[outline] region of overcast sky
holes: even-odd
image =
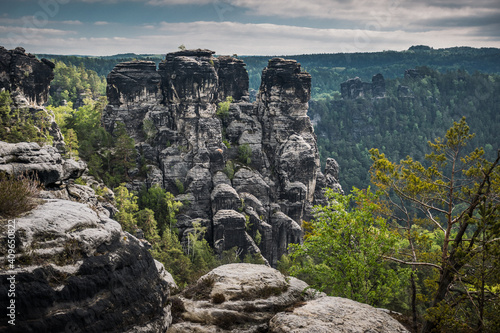
[[[309,0],[305,1],[293,0],[0,0],[0,45],[10,49],[20,45],[31,53],[95,55],[110,55],[122,53],[161,54],[174,51],[182,44],[189,48],[208,48],[220,54],[261,55],[287,55],[316,53],[365,52],[388,50],[403,50],[413,45],[428,45],[435,48],[459,46],[486,47],[500,47],[500,0],[492,0]]]

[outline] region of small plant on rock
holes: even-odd
[[[37,179],[32,179],[25,175],[14,176],[8,175],[4,173],[0,173],[0,216],[6,218],[18,216],[23,213],[32,210],[38,205],[38,201],[36,198],[39,192],[39,183]]]

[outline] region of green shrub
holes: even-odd
[[[36,207],[38,203],[36,197],[39,192],[39,182],[35,179],[31,179],[25,175],[11,176],[4,173],[0,173],[0,216],[7,218],[15,217]]]
[[[183,182],[179,179],[175,179],[175,184],[177,188],[179,194],[184,194],[185,192],[185,190]]]
[[[216,116],[223,120],[227,118],[229,115],[229,111],[230,105],[233,101],[233,99],[230,95],[229,98],[228,96],[224,102],[222,102],[218,103],[218,107],[216,112]]]
[[[231,161],[227,161],[225,166],[222,172],[226,174],[229,179],[232,180],[234,177],[235,170],[234,169],[234,163]]]
[[[252,150],[249,145],[250,144],[246,143],[241,145],[238,147],[238,160],[242,163],[248,165],[251,163],[251,158],[250,158],[252,154]]]

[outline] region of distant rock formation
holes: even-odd
[[[284,333],[293,332],[347,332],[404,333],[408,332],[403,326],[384,311],[347,299],[327,296],[310,288],[306,283],[295,278],[285,278],[279,271],[263,265],[241,264],[232,264],[218,267],[199,279],[195,285],[187,289],[179,296],[171,297],[173,323],[166,333],[201,333],[218,332],[222,333],[237,332],[255,333],[262,332]]]
[[[319,157],[315,134],[307,112],[311,83],[310,74],[301,71],[300,64],[293,60],[272,58],[262,74],[262,82],[254,104],[249,102],[248,77],[244,62],[234,57],[227,56],[213,57],[213,51],[197,49],[169,53],[156,71],[153,62],[137,61],[118,64],[109,74],[107,92],[109,104],[102,119],[107,130],[113,132],[118,122],[124,123],[129,135],[135,139],[136,146],[147,162],[149,170],[146,181],[135,181],[130,185],[138,190],[144,183],[148,186],[158,184],[176,195],[177,200],[187,203],[178,220],[177,227],[183,240],[192,229],[192,222],[196,220],[207,229],[206,238],[218,253],[236,246],[245,254],[261,253],[274,266],[290,244],[302,241],[301,220],[307,218],[312,204],[321,200],[322,195],[317,186],[317,178],[324,178],[320,170]],[[218,103],[225,101],[229,96],[234,99],[226,113],[218,112]]]
[[[342,98],[346,100],[348,99],[367,98],[371,97],[376,98],[380,98],[385,97],[386,91],[385,84],[385,80],[382,74],[377,74],[372,77],[372,83],[364,82],[358,77],[351,79],[341,83],[341,94]]]

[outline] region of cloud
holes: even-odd
[[[80,25],[84,24],[81,21],[77,20],[53,21],[55,20],[42,20],[38,17],[34,16],[24,16],[20,18],[11,18],[6,15],[2,16],[4,17],[0,17],[0,24],[9,25],[13,25],[30,27],[34,26],[40,28],[49,24],[54,25],[60,24],[71,25]]]
[[[94,26],[95,25],[101,26],[110,24],[109,22],[103,21],[98,21],[94,22]]]
[[[22,35],[26,36],[31,35],[56,36],[72,34],[76,34],[76,31],[72,31],[55,29],[33,28],[26,27],[8,26],[0,26],[0,34],[15,34]]]
[[[62,24],[73,25],[82,25],[83,23],[81,21],[77,20],[67,20],[65,21],[61,21]]]
[[[143,2],[149,5],[161,6],[178,5],[203,5],[210,4],[216,2],[223,1],[227,2],[231,0],[80,0],[81,2],[88,3],[97,3],[116,4],[120,2]]]
[[[464,45],[476,47],[491,46],[500,47],[500,40],[486,36],[476,36],[477,28],[459,27],[449,29],[444,32],[438,30],[409,32],[401,30],[391,31],[374,31],[358,29],[324,29],[272,24],[259,24],[231,22],[216,22],[201,21],[197,22],[173,23],[163,22],[154,28],[136,29],[143,34],[124,37],[82,38],[53,34],[48,34],[43,38],[33,39],[21,45],[31,53],[48,53],[94,55],[109,55],[129,52],[162,54],[177,50],[178,45],[184,44],[189,48],[207,48],[213,50],[220,54],[261,55],[292,55],[310,53],[364,52],[388,50],[403,50],[412,45],[423,44],[437,48]],[[11,48],[19,45],[7,45],[8,40],[0,38],[0,44]]]

